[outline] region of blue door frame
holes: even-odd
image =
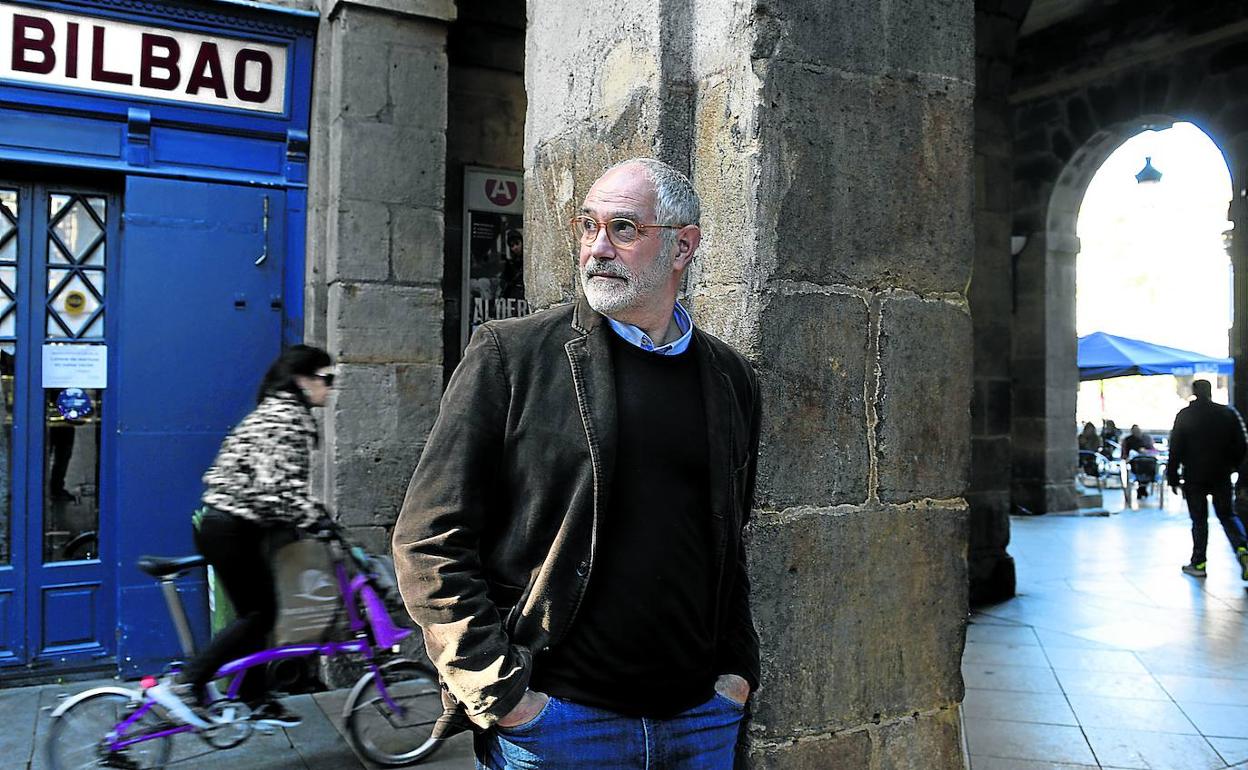
[[[58,671],[107,660],[123,675],[153,671],[178,652],[163,602],[132,564],[140,553],[186,553],[192,549],[188,515],[201,490],[199,478],[228,427],[245,413],[262,365],[280,346],[302,340],[309,118],[317,14],[252,3],[215,0],[112,0],[108,2],[20,0],[22,6],[286,46],[286,106],[281,113],[256,113],[0,79],[0,180],[11,169],[23,169],[29,186],[85,172],[101,174],[119,216],[112,218],[115,264],[110,280],[109,383],[103,414],[98,572],[103,600],[93,621],[100,631],[95,642],[41,650],[46,618],[69,613],[47,613],[35,587],[63,587],[65,601],[82,600],[73,587],[91,590],[90,565],[69,562],[52,569],[0,565],[0,673],[45,666]],[[24,392],[20,445],[15,446],[14,477],[31,480],[42,464],[42,400]],[[163,362],[180,374],[178,346],[195,354],[180,360],[214,360],[212,375],[188,366],[205,385],[199,390],[174,376],[152,377]],[[184,585],[196,627],[203,633],[206,617],[201,574]],[[40,523],[29,516],[13,518],[13,539],[32,554]],[[272,260],[266,273],[233,252],[266,247]],[[14,494],[14,510],[33,510],[32,480]],[[30,344],[19,369],[37,377],[37,347]],[[194,270],[178,282],[179,253]],[[215,248],[227,258],[217,264],[206,260]],[[221,327],[218,337],[202,333],[214,323]],[[259,210],[267,197],[268,226]]]

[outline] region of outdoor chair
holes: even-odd
[[[1079,462],[1077,472],[1087,478],[1093,479],[1097,489],[1102,491],[1108,487],[1111,480],[1120,478],[1120,471],[1116,466],[1117,462],[1106,457],[1099,452],[1088,450],[1079,450]]]
[[[1156,455],[1135,455],[1129,460],[1116,460],[1121,479],[1124,496],[1124,502],[1127,508],[1134,509],[1138,507],[1138,487],[1141,481],[1137,476],[1134,460],[1144,457],[1154,460],[1154,469],[1151,480],[1146,478],[1145,483],[1151,484],[1152,490],[1151,499],[1156,499],[1159,508],[1165,508],[1167,490],[1165,482],[1165,478],[1168,456],[1161,454]]]

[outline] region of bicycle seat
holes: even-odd
[[[178,557],[162,557],[146,555],[140,557],[137,562],[139,569],[151,576],[157,578],[162,578],[182,573],[196,567],[205,565],[206,561],[202,555],[197,555]]]

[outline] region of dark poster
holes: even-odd
[[[523,274],[524,254],[523,216],[523,177],[517,173],[470,168],[465,170],[465,268],[464,305],[466,312],[461,327],[463,336],[461,345],[465,345],[477,326],[488,320],[526,315],[530,310],[524,294]]]

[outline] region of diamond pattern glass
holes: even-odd
[[[50,340],[100,340],[104,339],[105,245],[105,229],[106,199],[100,196],[83,196],[51,193],[48,198],[49,213],[47,288],[45,335]]]
[[[47,333],[48,337],[57,338],[67,336],[77,338],[81,336],[87,324],[100,306],[100,302],[79,273],[69,279],[61,290],[52,296],[50,305],[55,316],[49,315]],[[59,319],[60,325],[53,318]]]
[[[15,235],[16,227],[17,201],[16,190],[0,189],[0,243],[9,240]]]
[[[55,217],[52,229],[73,262],[85,263],[95,249],[101,245],[103,230],[93,217],[93,210],[78,199],[66,208],[62,207],[62,213]]]
[[[4,350],[4,344],[11,348],[5,352],[12,354],[15,343],[8,341],[16,338],[16,299],[18,286],[17,253],[17,228],[18,202],[17,191],[12,189],[0,189],[0,344],[0,350]]]
[[[15,190],[0,189],[0,262],[14,263],[17,258],[17,228],[16,219],[18,211],[17,194]]]
[[[19,213],[19,198],[15,189],[0,189],[0,564],[11,564],[12,483],[14,466],[13,435],[16,359],[16,307],[18,244],[17,217]]]

